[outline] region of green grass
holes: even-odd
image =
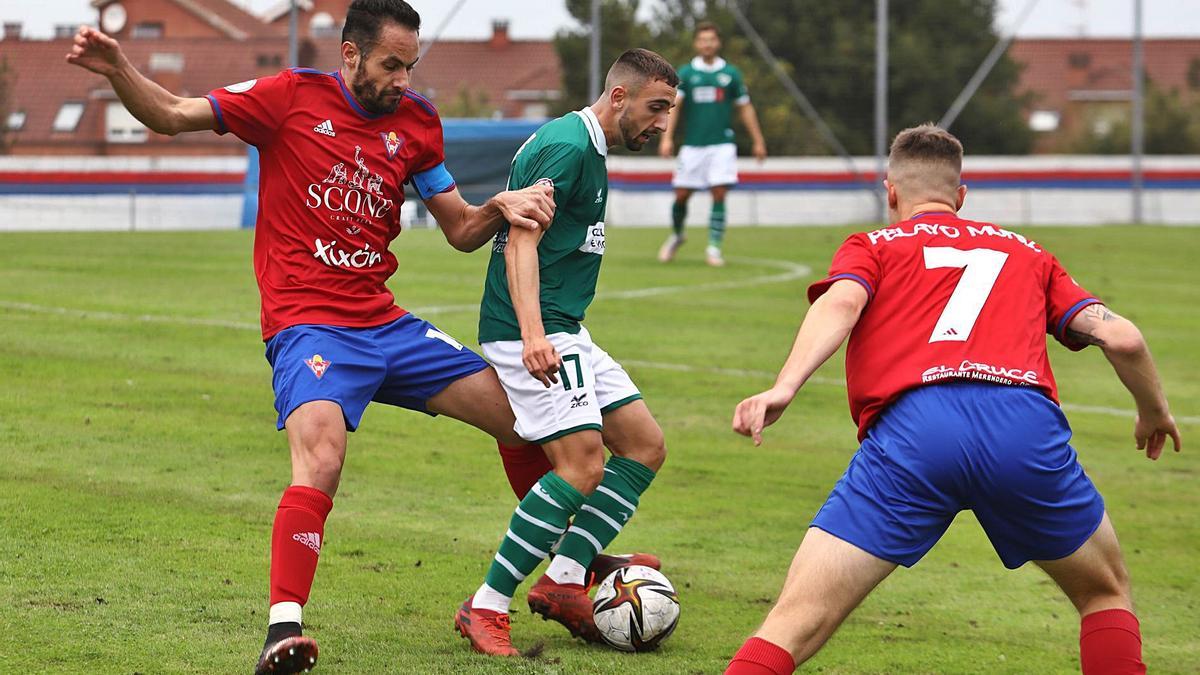
[[[269,372],[256,331],[258,304],[250,263],[251,233],[4,234],[0,245],[0,672],[248,673],[265,628],[269,525],[289,472],[285,438],[275,431]],[[699,231],[675,265],[661,266],[652,259],[662,231],[614,229],[600,289],[607,293],[650,287],[678,287],[643,299],[599,298],[587,322],[597,341],[629,368],[666,433],[670,459],[615,549],[656,551],[682,595],[680,630],[655,654],[630,656],[572,641],[557,625],[533,620],[518,596],[513,635],[521,648],[544,641],[547,651],[535,661],[492,661],[474,654],[451,630],[452,610],[481,580],[514,503],[491,440],[456,422],[373,405],[351,444],[306,620],[322,647],[321,673],[717,673],[770,606],[805,527],[857,447],[841,386],[812,383],[759,449],[727,430],[734,404],[771,383],[803,314],[806,279],[753,282],[783,273],[778,261],[806,264],[820,275],[847,229],[734,229],[726,249],[733,262],[719,271],[702,265]],[[807,668],[828,673],[1071,673],[1076,669],[1078,617],[1038,569],[1006,572],[967,513],[924,561],[887,579]],[[1192,673],[1200,659],[1200,586],[1195,571],[1200,552],[1200,464],[1194,450],[1149,463],[1132,447],[1130,421],[1110,414],[1070,411],[1082,461],[1106,497],[1134,578],[1148,664],[1156,673]],[[1200,390],[1196,349],[1200,232],[1188,228],[1031,229],[1086,286],[1141,325],[1154,350],[1188,442],[1196,438]],[[486,259],[452,252],[435,232],[415,231],[398,238],[397,297],[407,308],[451,307],[425,316],[468,343],[474,334],[477,302]],[[1127,396],[1096,349],[1076,355],[1051,347],[1064,399],[1068,404],[1130,409]],[[840,355],[821,371],[822,378],[840,379]],[[731,287],[695,289],[715,281],[744,281]]]

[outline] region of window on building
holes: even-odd
[[[340,35],[340,28],[332,16],[325,12],[316,12],[310,21],[309,28],[311,37],[316,38],[321,38],[334,37]]]
[[[106,140],[110,143],[143,143],[147,140],[148,134],[146,127],[133,116],[120,102],[115,101],[107,103],[106,114]]]
[[[76,129],[84,111],[84,103],[80,102],[66,102],[59,109],[52,124],[52,130],[58,132],[72,132]]]
[[[1048,110],[1033,110],[1029,119],[1029,127],[1032,131],[1039,132],[1049,132],[1056,131],[1059,126],[1061,117],[1059,112]]]
[[[160,22],[143,22],[134,25],[131,32],[131,37],[135,39],[161,39],[164,35],[164,24]]]
[[[257,54],[257,65],[260,67],[282,67],[282,54]]]
[[[18,131],[23,128],[26,120],[26,113],[23,111],[12,111],[8,116],[6,122],[6,127],[8,131]]]
[[[1068,55],[1068,64],[1073,68],[1080,69],[1084,69],[1089,67],[1091,63],[1091,55],[1086,52],[1073,52]]]
[[[183,71],[185,62],[183,53],[159,52],[155,52],[150,54],[149,65],[150,72],[166,72],[179,73]]]

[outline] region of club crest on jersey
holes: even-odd
[[[381,133],[380,136],[383,139],[389,160],[393,159],[402,145],[403,145],[403,139],[398,136],[395,131],[390,131],[386,134]]]
[[[326,360],[319,354],[314,354],[312,358],[304,360],[306,364],[318,379],[322,378],[326,371],[332,364],[331,362]]]
[[[554,183],[552,179],[543,177],[537,180],[534,184],[537,185],[544,185],[549,187],[554,188]]]

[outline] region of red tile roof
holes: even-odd
[[[26,119],[22,130],[10,133],[8,137],[18,145],[36,145],[74,154],[95,154],[104,146],[104,111],[107,101],[116,100],[106,79],[64,61],[71,44],[69,40],[27,41],[0,41],[0,58],[7,62],[9,70],[9,111],[25,111]],[[236,42],[228,40],[192,39],[188,40],[132,40],[122,46],[128,58],[140,71],[161,82],[174,93],[187,96],[202,96],[216,87],[280,71],[279,65],[258,66],[258,55],[278,55],[286,61],[287,39],[262,39],[251,42]],[[88,104],[75,132],[53,132],[50,127],[58,110],[65,101],[80,101]],[[239,150],[238,141],[209,134],[183,134],[170,141],[174,145],[198,145]],[[150,73],[149,64],[151,53],[182,54],[184,66],[182,73]],[[159,143],[167,137],[155,136]]]
[[[1008,54],[1024,67],[1017,86],[1018,92],[1031,92],[1036,96],[1033,108],[1061,110],[1069,100],[1109,95],[1118,96],[1132,88],[1132,41],[1125,39],[1017,39],[1012,44]],[[1200,77],[1200,39],[1152,39],[1144,41],[1144,61],[1148,77],[1158,86],[1167,89],[1176,89],[1185,94],[1191,90],[1188,80],[1191,69]]]

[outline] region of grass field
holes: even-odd
[[[285,438],[275,431],[269,372],[257,331],[258,302],[250,265],[250,232],[141,234],[0,234],[0,673],[249,673],[265,628],[269,525],[289,472]],[[594,338],[629,369],[666,432],[670,458],[614,550],[656,551],[682,596],[681,627],[658,653],[630,656],[572,641],[559,626],[531,618],[519,593],[513,631],[519,648],[545,642],[545,654],[534,660],[494,661],[475,655],[451,630],[453,609],[481,580],[515,502],[490,439],[456,422],[373,405],[354,436],[306,619],[322,650],[321,673],[716,673],[769,609],[803,530],[856,448],[837,357],[825,367],[759,449],[728,431],[733,405],[771,383],[806,307],[802,289],[826,264],[847,229],[735,229],[728,238],[729,267],[715,271],[702,265],[699,232],[675,265],[653,261],[662,231],[612,230],[600,292],[587,321]],[[1200,662],[1200,490],[1199,428],[1200,230],[1117,227],[1030,230],[1031,237],[1055,251],[1079,281],[1142,327],[1158,360],[1189,449],[1151,464],[1132,447],[1131,402],[1097,349],[1075,355],[1050,347],[1084,466],[1106,497],[1132,572],[1149,667],[1155,673],[1195,673]],[[807,668],[828,673],[1071,673],[1077,668],[1077,617],[1069,604],[1035,567],[1006,572],[969,514],[964,514],[926,560],[887,579]],[[397,299],[452,334],[472,343],[485,256],[456,254],[433,232],[416,230],[398,238]]]

